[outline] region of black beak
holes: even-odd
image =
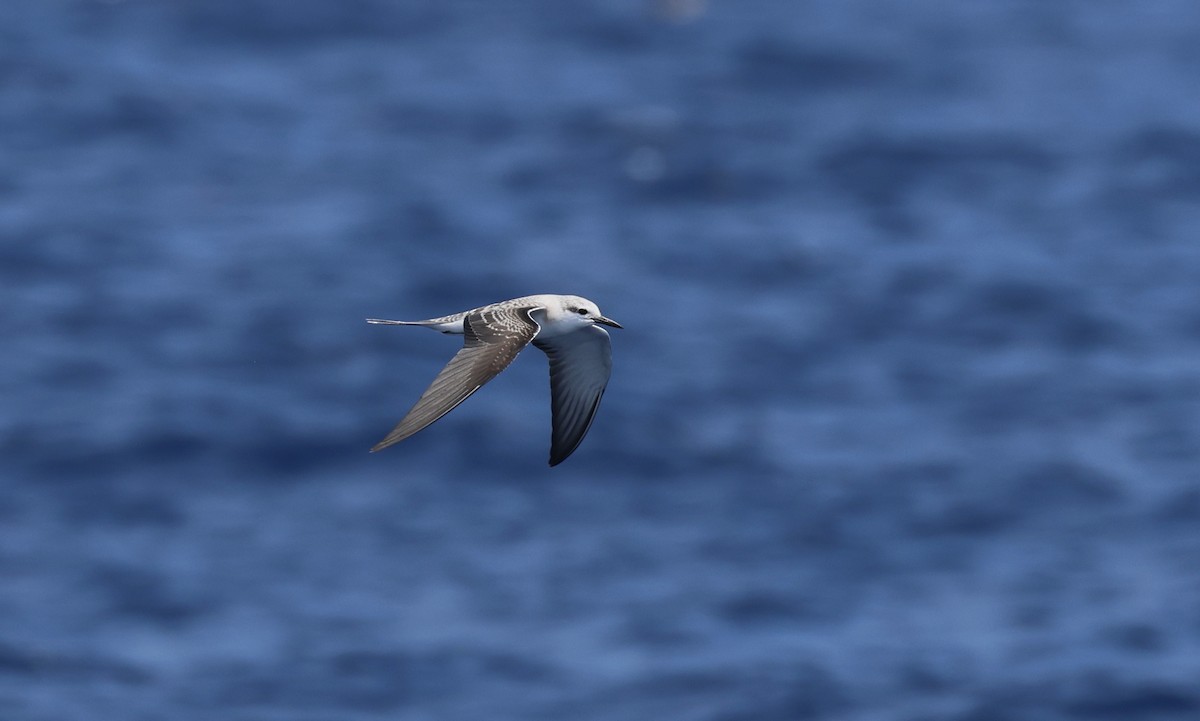
[[[615,328],[620,329],[624,329],[621,325],[615,321],[603,316],[597,316],[593,318],[594,323],[601,324]]]

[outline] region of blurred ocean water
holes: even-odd
[[[0,719],[563,719],[1044,721],[1062,719],[1200,719],[1200,108],[1200,9],[1193,3],[703,0],[536,1],[16,0],[0,5],[0,566]],[[537,291],[581,293],[615,319],[613,380],[588,439],[565,465],[548,470],[549,410],[545,358],[533,350],[453,414],[385,454],[368,454],[457,347],[457,340],[414,329],[369,327],[364,317],[424,318]]]

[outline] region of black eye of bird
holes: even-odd
[[[589,311],[587,309],[583,308],[578,308],[577,307],[576,312],[581,315],[587,315]]]

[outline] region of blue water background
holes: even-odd
[[[0,12],[0,720],[672,719],[681,721],[1199,719],[1200,700],[1200,7],[1193,1],[592,0],[588,1],[8,0]],[[364,317],[423,318],[534,292],[581,293],[627,327],[613,333],[614,377],[589,437],[567,463],[550,470],[547,363],[536,350],[431,429],[382,454],[368,454],[459,345],[454,337],[364,324]]]

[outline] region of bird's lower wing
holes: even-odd
[[[372,448],[372,452],[381,450],[401,441],[425,428],[449,412],[507,367],[538,332],[539,327],[530,315],[531,308],[509,308],[472,313],[464,319],[465,342],[463,347],[442,370],[408,413],[385,438]]]
[[[549,357],[552,398],[552,437],[550,465],[555,466],[567,458],[580,444],[593,421],[611,373],[611,351],[609,335],[605,330],[593,325],[575,332],[546,339],[535,338],[532,342]]]

